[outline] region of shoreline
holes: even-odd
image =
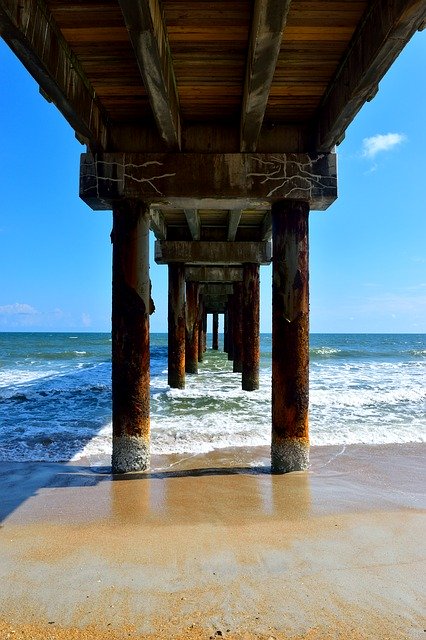
[[[209,638],[219,631],[230,640],[242,638],[373,639],[424,638],[422,602],[425,561],[421,542],[424,531],[424,477],[426,444],[411,443],[402,445],[360,445],[312,447],[309,471],[274,476],[268,470],[269,448],[220,450],[195,456],[153,456],[151,471],[112,477],[103,466],[53,463],[2,463],[0,473],[2,492],[0,538],[0,637],[39,638],[173,638]]]

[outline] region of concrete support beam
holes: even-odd
[[[426,3],[422,0],[376,0],[367,8],[365,18],[361,20],[350,45],[348,54],[343,57],[342,62],[325,93],[318,114],[315,148],[327,152],[344,139],[346,129],[364,103],[372,98],[377,92],[379,82],[410,39],[417,30],[423,28],[426,20]]]
[[[259,386],[260,337],[259,321],[260,297],[259,266],[256,264],[250,264],[246,263],[244,267],[243,290],[243,353],[242,376],[242,389],[248,391],[257,390]]]
[[[170,148],[181,148],[181,130],[179,101],[174,71],[162,9],[159,0],[118,0],[135,54],[144,85],[148,93],[152,110],[161,136]]]
[[[272,342],[272,445],[271,449],[272,469],[277,473],[306,469],[309,461],[308,407],[309,401],[309,314],[308,225],[309,205],[305,202],[287,200],[274,204],[272,208],[273,238]]]
[[[136,198],[163,209],[240,209],[269,210],[272,202],[289,197],[308,201],[312,209],[324,210],[337,198],[336,156],[331,153],[276,154],[160,153],[114,153],[97,154],[96,159],[89,154],[82,154],[80,177],[80,197],[94,209],[109,209],[115,200],[123,198]]]
[[[272,236],[272,216],[270,211],[268,211],[265,215],[262,225],[261,240],[266,241],[267,241],[271,240]]]
[[[150,284],[149,275],[149,212],[139,202],[122,202],[113,209],[113,274],[112,297],[112,412],[113,418],[112,467],[113,473],[144,470],[149,467],[150,429],[150,368],[149,335]]]
[[[167,236],[167,228],[164,219],[163,215],[160,210],[156,209],[152,209],[150,213],[150,226],[155,235],[157,240],[166,240]]]
[[[197,209],[186,209],[184,211],[187,223],[193,240],[198,241],[200,240],[200,236],[201,228],[199,215]]]
[[[0,32],[2,37],[39,85],[46,97],[53,102],[81,139],[89,145],[93,152],[104,149],[108,146],[109,122],[93,87],[88,80],[76,57],[71,50],[57,25],[46,3],[42,0],[19,0],[0,0]]]
[[[227,238],[229,242],[235,241],[236,234],[241,217],[242,213],[240,210],[229,211],[228,220],[228,234]]]
[[[185,361],[185,367],[186,373],[194,374],[198,374],[198,321],[199,311],[198,307],[199,303],[199,287],[198,283],[190,282],[186,282],[186,338]]]
[[[219,298],[233,293],[234,289],[233,284],[223,283],[220,284],[216,283],[206,283],[208,284],[201,285],[203,293],[206,296],[213,297],[217,296]]]
[[[249,48],[246,66],[246,72],[241,119],[241,151],[255,151],[267,104],[270,90],[281,46],[282,34],[291,0],[255,0],[253,11]]]
[[[233,348],[234,346],[233,355],[233,372],[242,373],[243,353],[243,284],[239,282],[234,284],[234,295],[233,297],[234,301],[233,318]]]
[[[219,317],[217,312],[215,312],[211,315],[213,315],[212,322],[212,349],[214,350],[218,350],[218,335]]]
[[[187,266],[185,270],[185,277],[188,282],[189,280],[203,283],[231,283],[237,281],[242,281],[243,275],[243,269],[240,267],[212,266]]]
[[[168,294],[168,383],[172,388],[185,389],[185,329],[186,325],[185,320],[185,270],[184,265],[177,263],[173,263],[168,266],[169,283]]]
[[[155,261],[159,264],[167,264],[172,262],[176,262],[188,264],[208,264],[233,265],[242,264],[246,262],[252,262],[260,264],[269,264],[271,260],[271,243],[265,242],[236,242],[232,243],[224,242],[204,242],[182,241],[156,241],[155,246]]]

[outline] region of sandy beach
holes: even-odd
[[[58,639],[179,638],[278,639],[416,639],[425,637],[425,597],[424,444],[312,448],[310,471],[283,475],[270,475],[267,449],[220,450],[209,454],[186,456],[160,456],[153,458],[151,472],[112,478],[106,466],[85,464],[1,463],[0,581],[0,638]]]

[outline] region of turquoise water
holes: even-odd
[[[0,460],[39,460],[62,461],[109,454],[111,447],[111,342],[109,334],[35,333],[0,333]],[[363,443],[421,442],[426,440],[426,335],[313,334],[310,346],[310,423],[312,443],[317,445]],[[207,451],[217,447],[262,445],[270,442],[271,335],[261,335],[260,390],[253,392],[241,391],[240,375],[232,373],[232,365],[223,352],[208,350],[197,376],[187,376],[186,390],[170,389],[167,384],[167,334],[151,334],[151,413],[152,449],[154,453],[195,452]]]

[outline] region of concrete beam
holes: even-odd
[[[227,239],[231,242],[235,241],[236,234],[241,217],[242,212],[239,210],[229,211],[228,222],[228,235]]]
[[[206,284],[202,286],[203,296],[215,296],[228,295],[233,293],[233,284]]]
[[[151,209],[150,214],[150,229],[154,232],[156,239],[161,240],[166,240],[167,236],[167,227],[164,220],[164,217],[160,210],[156,209]]]
[[[212,266],[187,266],[185,270],[185,279],[195,281],[202,283],[214,283],[243,281],[243,269],[240,267]]]
[[[115,152],[99,154],[95,158],[89,154],[82,154],[80,176],[80,197],[94,209],[110,209],[115,201],[125,198],[142,200],[163,210],[179,208],[184,209],[240,209],[269,210],[273,202],[288,198],[309,202],[311,209],[325,210],[337,197],[336,154],[249,154],[177,153],[133,154]]]
[[[224,314],[226,309],[227,303],[227,301],[219,300],[205,300],[205,306],[206,312],[210,314],[215,313]]]
[[[242,151],[255,151],[257,142],[262,125],[271,86],[281,45],[282,34],[291,0],[255,0],[252,19],[249,49],[246,66],[246,72],[241,119],[240,147]]]
[[[265,217],[262,224],[261,239],[265,241],[267,241],[271,240],[272,236],[272,218],[271,211],[268,211],[265,215]]]
[[[325,93],[319,112],[316,136],[316,148],[327,152],[343,140],[346,129],[364,103],[372,99],[376,93],[379,82],[415,32],[422,27],[426,19],[426,3],[422,0],[396,0],[390,3],[386,0],[378,0],[367,7],[365,19],[361,20],[360,24],[352,40],[349,52],[344,58]]]
[[[179,109],[179,102],[174,72],[163,14],[159,0],[118,0],[135,54],[145,87],[148,93],[152,110],[161,136],[170,148],[181,148],[181,127]]]
[[[271,261],[271,243],[265,242],[236,242],[232,243],[224,242],[204,242],[182,241],[156,241],[155,246],[155,261],[159,264],[167,264],[173,262],[179,262],[187,264],[199,264],[212,265],[216,264],[225,265],[241,265],[247,262],[262,264],[269,264]]]
[[[184,212],[188,226],[190,230],[193,240],[198,241],[200,240],[200,231],[201,229],[200,224],[200,220],[198,212],[196,209],[186,209]]]
[[[85,141],[93,151],[105,149],[108,143],[108,121],[94,90],[55,22],[45,2],[29,0],[0,0],[0,30],[1,36],[40,86],[44,95],[53,102],[81,139]]]

